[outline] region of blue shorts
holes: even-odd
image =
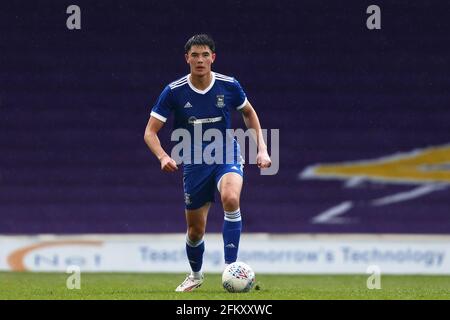
[[[239,174],[243,177],[243,163],[236,163],[234,164],[214,164],[210,165],[204,164],[190,165],[184,167],[183,178],[185,205],[186,209],[193,210],[201,207],[208,202],[214,202],[215,192],[222,177],[226,174],[231,172]]]

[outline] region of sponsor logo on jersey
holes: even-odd
[[[192,108],[193,107],[191,103],[189,102],[187,102],[184,106],[185,110],[187,108]]]
[[[201,119],[197,119],[195,116],[191,116],[188,120],[188,123],[191,124],[196,124],[213,123],[218,122],[222,120],[222,117],[208,118]]]

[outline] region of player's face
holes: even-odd
[[[186,61],[190,66],[191,74],[198,76],[202,76],[208,74],[211,70],[211,66],[215,59],[215,53],[212,52],[208,46],[192,46],[188,53],[185,55]]]

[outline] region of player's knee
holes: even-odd
[[[190,227],[188,230],[188,234],[189,240],[195,243],[196,242],[198,242],[203,238],[205,231],[203,228],[197,227]]]
[[[221,199],[223,207],[227,210],[234,210],[238,208],[239,208],[239,197],[236,193],[230,192],[226,192],[221,195]]]

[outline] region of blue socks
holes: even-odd
[[[235,262],[237,258],[242,227],[242,223],[240,209],[235,210],[237,211],[229,212],[225,211],[223,227],[224,254],[225,264],[229,264]],[[203,254],[205,249],[204,240],[202,239],[196,242],[190,240],[188,236],[186,236],[186,253],[192,270],[192,274],[196,277],[200,277],[203,260]]]
[[[242,230],[242,223],[240,209],[235,210],[237,211],[229,212],[225,211],[224,221],[223,228],[224,254],[225,264],[229,264],[235,262],[237,259],[241,230]]]
[[[200,240],[196,242],[191,241],[187,235],[186,237],[186,251],[189,262],[194,275],[199,275],[202,266],[204,249],[205,249],[204,243],[203,239]]]

